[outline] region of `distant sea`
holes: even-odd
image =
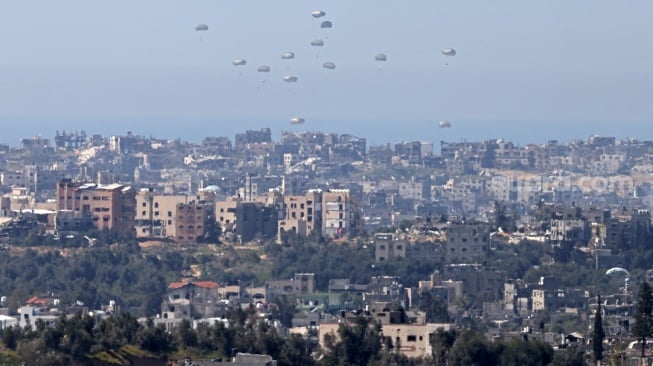
[[[123,135],[129,131],[134,134],[166,139],[180,139],[193,142],[200,142],[205,136],[227,136],[233,140],[236,134],[249,129],[271,128],[273,139],[278,140],[283,131],[321,131],[329,133],[348,134],[367,139],[368,146],[405,141],[419,141],[432,142],[437,152],[440,142],[474,141],[492,139],[501,139],[521,145],[532,143],[541,144],[551,140],[558,140],[561,144],[576,140],[586,140],[590,135],[611,136],[619,138],[634,138],[642,140],[653,140],[653,123],[607,121],[589,122],[555,121],[450,121],[452,128],[440,128],[437,121],[431,120],[391,119],[383,120],[335,119],[331,120],[312,120],[307,118],[305,124],[296,126],[290,125],[287,120],[208,118],[188,117],[108,118],[100,117],[66,119],[61,117],[53,118],[21,118],[0,117],[0,143],[18,146],[21,138],[30,138],[38,135],[53,140],[57,131],[75,132],[84,130],[87,135],[100,134],[104,136]]]

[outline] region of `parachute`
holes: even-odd
[[[384,62],[387,61],[387,56],[383,53],[379,53],[375,56],[375,60],[378,61]]]
[[[263,65],[257,68],[258,73],[259,72],[270,72],[270,67],[266,65]]]
[[[629,273],[626,269],[619,267],[614,267],[612,268],[611,268],[606,271],[606,275],[611,276],[625,275],[627,276],[630,274]]]
[[[283,76],[283,81],[288,82],[296,82],[298,81],[298,77],[291,75],[287,75]]]
[[[235,66],[242,66],[246,65],[246,60],[242,59],[236,59],[232,61],[232,64]]]
[[[450,128],[451,126],[450,122],[445,120],[439,122],[439,127],[442,128]]]
[[[337,67],[336,66],[333,62],[326,62],[323,64],[323,68],[333,70]]]
[[[208,31],[208,25],[206,24],[199,24],[195,27],[195,31]]]
[[[294,117],[290,119],[290,124],[295,125],[299,125],[304,124],[305,121],[304,118],[298,117]]]
[[[284,52],[281,56],[282,59],[286,59],[286,60],[290,59],[294,59],[295,58],[295,54],[292,52]]]
[[[455,56],[456,54],[456,53],[455,49],[451,48],[443,48],[441,51],[442,54],[446,56]]]
[[[324,46],[324,42],[322,40],[316,39],[311,42],[311,46],[318,47]]]
[[[331,21],[323,21],[320,25],[321,28],[327,29],[332,28],[333,25]]]
[[[316,11],[312,11],[311,15],[315,18],[320,18],[326,15],[327,14],[323,11],[319,10],[314,10]]]

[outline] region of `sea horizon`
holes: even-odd
[[[288,120],[254,118],[200,117],[78,117],[72,118],[54,117],[0,117],[0,123],[5,126],[0,143],[19,147],[21,138],[31,138],[38,135],[53,141],[57,132],[73,133],[84,131],[88,137],[98,133],[103,136],[124,135],[130,132],[135,135],[171,140],[176,139],[197,143],[210,136],[226,136],[233,141],[237,133],[270,127],[274,141],[278,141],[283,131],[302,131],[347,134],[366,139],[368,147],[395,143],[403,141],[420,141],[433,143],[435,149],[439,148],[440,141],[452,142],[502,139],[519,145],[544,144],[551,140],[566,143],[577,140],[586,140],[593,135],[623,139],[653,140],[653,124],[638,122],[597,121],[593,122],[553,121],[494,121],[490,120],[474,121],[450,121],[451,128],[439,128],[439,120],[429,120],[416,118],[371,120],[351,118],[335,119],[307,119],[303,125],[291,125]]]

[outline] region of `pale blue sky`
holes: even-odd
[[[652,122],[653,68],[653,1],[561,0],[437,1],[338,0],[326,1],[290,0],[136,0],[93,1],[83,0],[5,0],[0,3],[0,122],[22,121],[27,132],[47,122],[68,120],[68,129],[79,128],[84,120],[97,123],[120,119],[139,131],[139,117],[151,121],[141,132],[153,132],[156,117],[184,119],[189,130],[237,119],[249,127],[277,122],[284,129],[290,116],[304,116],[307,128],[356,123],[426,123],[443,119],[459,122],[495,121],[493,132],[501,121],[564,121],[581,124],[597,121],[631,124]],[[324,9],[334,28],[325,31],[309,13]],[[380,67],[373,59],[377,52],[386,52],[389,60]],[[299,76],[298,84],[289,84],[280,80],[285,73]],[[457,50],[456,57],[444,57],[439,50],[450,46]],[[269,76],[255,73],[261,63],[273,67]],[[240,69],[231,65],[234,58],[246,58],[248,65]],[[296,60],[285,61],[279,56],[286,51],[295,51]],[[310,40],[322,38],[326,45],[319,49],[310,47]],[[197,23],[209,24],[209,32],[194,32]],[[337,64],[335,72],[320,67],[327,60]],[[88,132],[107,128],[86,126]],[[403,137],[391,135],[389,142]]]

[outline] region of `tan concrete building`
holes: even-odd
[[[200,200],[198,196],[159,194],[145,188],[136,195],[136,235],[140,238],[169,238],[179,242],[192,242],[205,233],[206,221],[213,207],[211,202],[206,203]]]
[[[215,201],[215,217],[217,222],[220,226],[223,232],[232,230],[236,222],[236,210],[239,203],[241,199],[236,197],[232,197],[222,201]]]
[[[322,192],[319,190],[311,190],[302,196],[287,195],[283,197],[283,204],[280,210],[280,215],[278,227],[279,235],[283,232],[294,232],[301,236],[307,236],[311,234],[316,230],[321,230],[321,198]]]
[[[446,254],[446,259],[448,263],[479,263],[486,256],[489,249],[489,225],[482,223],[452,223],[447,227]]]
[[[430,342],[430,337],[440,329],[447,331],[451,329],[452,324],[437,324],[433,323],[419,324],[398,324],[393,323],[382,325],[382,333],[384,337],[389,337],[392,341],[392,345],[399,345],[399,351],[406,356],[411,358],[424,357],[432,356],[432,348]],[[330,335],[338,339],[338,329],[343,324],[349,326],[345,323],[321,323],[319,327],[319,344],[324,350],[326,346],[326,336]]]
[[[94,227],[99,230],[107,229],[124,230],[133,230],[136,205],[136,192],[131,186],[120,184],[101,185],[94,183],[77,183],[67,179],[59,182],[57,186],[57,210],[70,210],[75,218],[90,218]]]
[[[332,189],[322,193],[322,235],[326,237],[340,237],[351,231],[356,226],[355,215],[356,207],[350,196],[350,191],[347,189]]]
[[[395,238],[394,234],[390,233],[377,233],[374,238],[375,250],[375,256],[376,262],[383,262],[395,257],[406,258],[406,251],[408,244],[408,240],[399,240]]]

